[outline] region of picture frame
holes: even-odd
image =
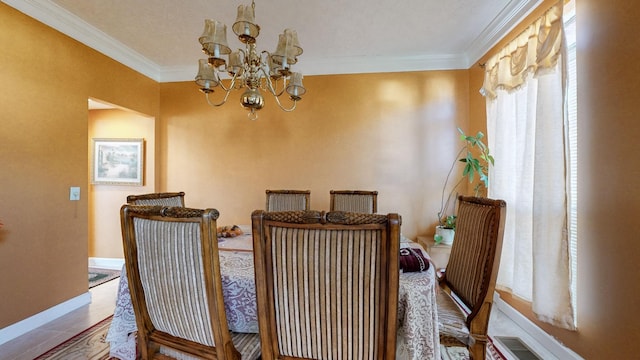
[[[93,138],[93,147],[91,177],[91,184],[118,185],[143,186],[144,180],[144,139]]]

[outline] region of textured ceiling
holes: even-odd
[[[286,28],[295,28],[304,51],[294,69],[307,75],[407,71],[468,68],[523,17],[541,1],[535,0],[320,0],[313,1],[291,0],[268,1],[256,0],[256,21],[262,29],[257,42],[258,50],[274,51],[278,35]],[[231,30],[239,4],[249,4],[248,0],[235,1],[207,0],[2,0],[9,5],[158,81],[179,81],[192,80],[197,70],[197,60],[204,57],[197,39],[202,32],[205,18],[222,21],[228,26],[227,34],[229,45],[234,49],[242,46]]]

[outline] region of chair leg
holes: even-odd
[[[138,342],[138,346],[140,354],[139,354],[138,358],[142,360],[148,360],[155,359],[159,354],[160,346],[154,342],[149,340],[147,336],[146,340],[141,341],[139,336]]]
[[[476,339],[475,343],[469,348],[470,352],[471,359],[476,360],[485,360],[486,356],[486,349],[487,341],[483,339],[483,340]]]

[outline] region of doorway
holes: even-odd
[[[88,131],[89,167],[87,192],[88,206],[88,256],[90,265],[98,267],[120,269],[124,261],[119,216],[120,207],[126,202],[127,195],[134,194],[140,194],[155,191],[155,118],[144,114],[96,99],[89,99]],[[143,186],[106,184],[93,184],[91,173],[93,166],[93,153],[94,139],[143,139],[143,151],[142,155],[143,165]]]

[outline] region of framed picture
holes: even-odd
[[[93,150],[91,176],[92,184],[124,185],[143,186],[144,160],[144,139],[119,139],[93,138]]]

